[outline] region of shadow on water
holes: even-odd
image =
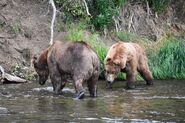
[[[82,100],[75,100],[73,99],[75,91],[71,84],[65,87],[61,95],[53,95],[51,84],[47,83],[44,87],[36,83],[16,84],[5,84],[0,86],[0,122],[33,122],[37,123],[54,122],[69,122],[74,123],[78,122],[83,123],[91,122],[102,123],[109,123],[130,122],[134,123],[139,122],[185,122],[185,81],[156,81],[155,85],[151,87],[145,86],[142,82],[137,84],[137,88],[133,90],[124,90],[125,82],[118,82],[113,85],[113,90],[109,90],[105,89],[105,81],[100,81],[98,85],[98,98],[92,98],[88,97],[88,92],[86,92],[86,97]]]

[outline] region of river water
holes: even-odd
[[[154,122],[178,122],[180,123],[185,122],[185,81],[182,80],[178,81],[155,81],[155,85],[151,87],[147,86],[142,82],[137,82],[137,87],[133,90],[125,90],[125,82],[116,82],[113,86],[113,90],[109,90],[105,89],[105,81],[99,81],[98,86],[98,98],[92,98],[88,97],[89,93],[87,91],[85,99],[79,100],[74,100],[74,89],[72,83],[69,83],[64,89],[62,95],[54,95],[52,92],[52,88],[49,82],[45,85],[41,87],[38,83],[14,84],[8,84],[0,85],[0,123],[27,123],[31,122],[38,123],[59,123],[63,122],[72,123],[131,123],[145,122],[147,123]]]

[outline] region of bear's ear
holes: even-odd
[[[32,59],[32,63],[36,68],[37,60],[37,56],[35,55],[33,55]]]
[[[37,60],[37,56],[35,55],[33,55],[33,60]]]

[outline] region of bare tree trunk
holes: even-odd
[[[84,2],[86,9],[86,11],[89,17],[90,16],[92,15],[90,14],[89,11],[87,4],[85,0],[82,1]]]
[[[51,23],[51,28],[50,26],[51,30],[51,35],[49,44],[52,45],[53,44],[53,40],[54,34],[53,35],[54,30],[53,32],[54,28],[54,24],[56,16],[56,9],[55,4],[53,0],[50,0],[50,4],[52,5],[53,9],[53,15]]]

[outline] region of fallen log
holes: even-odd
[[[21,78],[7,73],[5,72],[3,67],[1,65],[0,67],[0,82],[1,84],[6,83],[24,83],[28,81],[26,80]]]

